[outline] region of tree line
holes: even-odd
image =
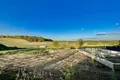
[[[50,41],[54,41],[51,39],[46,38],[35,36],[26,36],[22,35],[12,36],[8,35],[10,36],[0,35],[0,38],[9,38],[22,39],[32,42],[39,42]]]

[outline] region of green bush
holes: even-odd
[[[80,38],[77,42],[77,47],[78,49],[82,47],[84,43],[85,42],[81,39]]]
[[[74,47],[70,47],[70,49],[77,49]]]

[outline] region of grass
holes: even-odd
[[[43,69],[42,68],[36,69],[34,68],[36,67],[27,66],[27,68],[22,68],[24,67],[20,68],[19,67],[16,69],[10,70],[6,70],[2,71],[2,74],[0,74],[0,80],[9,80],[7,79],[11,80],[9,79],[14,80],[47,80],[45,79],[48,75],[49,76],[53,76],[54,78],[57,73],[53,75],[50,74],[52,73],[46,72],[44,72]],[[34,63],[35,62],[40,63],[40,61],[42,65],[45,65],[41,62],[42,60],[39,61],[39,59],[42,59],[42,57],[45,57],[45,56],[46,54],[46,56],[45,60],[44,58],[43,58],[46,63],[46,61],[47,59],[49,54],[47,54],[45,53],[49,53],[48,51],[51,49],[38,49],[36,50],[22,51],[17,53],[29,54],[33,56],[29,56],[26,58],[25,56],[27,55],[22,55],[23,57],[19,57],[21,56],[16,53],[17,56],[16,57],[14,56],[15,59],[18,59],[18,57],[22,60],[17,60],[22,62],[24,63],[25,62],[28,62],[26,63],[25,64],[29,63],[28,64],[34,65],[37,63]],[[77,65],[70,67],[69,65],[68,69],[66,66],[62,71],[62,75],[58,75],[58,77],[62,80],[76,80],[76,79],[78,80],[76,77],[77,77],[79,76],[75,74],[79,74],[80,79],[79,80],[85,80],[84,79],[88,80],[89,79],[89,80],[93,80],[94,79],[90,79],[88,78],[95,76],[99,76],[99,74],[95,74],[88,72],[83,72],[83,75],[80,71],[80,73],[76,72],[78,71],[77,67],[78,68],[77,66],[81,66],[77,64]],[[81,65],[85,65],[84,67],[89,64],[86,64],[87,62],[83,60],[84,61],[80,62]],[[73,57],[69,57],[70,59],[71,61],[72,59],[73,58],[75,59],[79,56],[77,55],[76,55],[77,57],[73,56]],[[49,62],[48,60],[48,65],[47,63],[45,67],[50,65],[54,63],[51,63],[51,61]],[[40,72],[37,72],[37,70],[41,69],[42,69]],[[51,80],[59,80],[57,79],[48,79]],[[69,59],[68,58],[64,58],[68,60],[69,63]],[[89,77],[89,75],[90,75],[92,74],[94,75]],[[91,63],[95,64],[94,63],[94,61],[93,63],[91,59]],[[83,56],[82,55],[80,59],[82,59]],[[64,53],[65,52],[61,52],[60,54]],[[10,58],[6,58],[9,60],[13,58],[8,59]],[[59,64],[57,64],[58,66],[56,67],[59,67]],[[45,76],[46,73],[47,73],[47,76]],[[55,53],[55,55],[59,55],[57,54]],[[55,63],[57,62],[54,62],[54,59],[53,62]],[[50,54],[53,55],[53,53]],[[34,55],[35,53],[36,55],[36,56]],[[60,60],[56,61],[58,62]],[[7,55],[10,56],[12,55]],[[33,68],[32,70],[30,69]],[[85,75],[87,74],[88,76]],[[114,79],[114,74],[113,77]],[[59,53],[58,51],[57,53]],[[39,55],[40,53],[41,55]],[[3,56],[5,56],[4,54]],[[43,56],[41,56],[42,54]],[[55,58],[57,59],[59,58]],[[47,77],[49,78],[51,77]],[[85,78],[83,79],[81,78]],[[16,60],[15,61],[16,63]],[[33,62],[32,61],[33,59]],[[34,64],[31,64],[32,63]]]
[[[75,72],[75,71],[74,67],[68,67],[70,68],[65,68],[62,70],[61,70],[63,77],[60,77],[61,80],[71,80],[72,79]]]
[[[112,78],[113,80],[117,80],[115,73],[115,72],[112,71]]]
[[[52,48],[52,42],[29,42],[25,40],[19,39],[4,38],[0,38],[0,43],[1,43],[8,46],[15,46],[25,48],[23,47],[28,48],[39,48],[40,45],[46,45],[49,47],[47,48]],[[32,80],[36,79],[37,80],[39,77],[39,80],[43,80],[43,76],[38,73],[37,73],[33,71],[31,75],[31,73],[27,73],[26,69],[17,69],[19,70],[6,71],[2,73],[4,74],[8,73],[8,77],[12,79],[16,78],[16,80],[21,80],[19,79],[25,80],[23,79],[28,79],[28,78]],[[105,46],[110,46],[117,45],[118,43],[118,41],[84,41],[84,45],[81,47],[96,47],[103,48]],[[32,54],[40,54],[40,56],[43,55],[41,56],[49,55],[49,50],[47,49],[37,49],[33,50],[29,50],[21,51],[23,50],[13,52],[9,53],[11,52],[3,53],[5,52],[1,53],[0,54],[4,55],[7,54],[15,54],[19,53]],[[74,41],[65,41],[61,42],[63,41],[58,41],[58,44],[56,48],[67,48],[72,49],[76,48],[76,42]],[[64,80],[70,80],[74,73],[74,69],[71,67],[72,68],[63,69],[65,70],[61,73],[63,73],[63,77],[61,78]],[[93,64],[94,64],[94,61],[93,60],[89,61]],[[114,73],[113,76],[114,80],[116,80],[114,76]],[[6,76],[2,76],[5,78],[6,78]],[[0,70],[2,70],[1,68]],[[15,76],[14,74],[15,72]],[[3,80],[2,78],[1,80]]]
[[[22,47],[25,48],[23,47],[27,48],[25,47],[30,48],[37,48],[41,45],[50,45],[52,43],[50,42],[30,42],[26,40],[20,39],[6,38],[0,38],[0,43],[5,45],[7,46],[11,46],[15,47],[14,46],[18,47]]]
[[[31,42],[21,39],[6,38],[0,38],[0,43],[6,45],[6,46],[10,46],[15,47],[13,46],[25,48],[27,47],[28,48],[39,48],[40,45],[46,45],[51,48],[52,46],[53,48],[52,43],[53,42]],[[111,46],[119,44],[118,43],[118,41],[116,40],[112,41],[84,41],[84,43],[83,47],[89,47],[104,46]],[[58,48],[63,48],[61,47],[66,48],[72,48],[70,47],[75,48],[76,48],[76,41],[58,41]]]
[[[49,53],[47,49],[21,49],[17,50],[12,50],[8,51],[10,50],[4,51],[0,51],[0,55],[3,55],[10,54],[8,55],[20,53],[31,54],[35,54],[48,55],[48,53]]]
[[[28,71],[28,69],[26,68],[19,68],[21,69],[7,70],[3,72],[2,71],[2,75],[0,75],[0,80],[44,80],[43,77],[43,75],[35,71],[37,70],[33,69],[33,71]]]

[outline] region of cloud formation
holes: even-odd
[[[120,32],[100,32],[96,33],[96,35],[116,35],[120,34]]]

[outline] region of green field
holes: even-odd
[[[47,45],[49,47],[54,47],[52,46],[53,42],[30,42],[26,40],[20,39],[6,38],[0,38],[0,44],[3,44],[7,46],[13,46],[11,47],[17,46],[15,47],[20,47],[27,48],[25,47],[30,48],[39,48],[39,46],[43,45]],[[120,43],[116,40],[110,41],[90,41],[88,40],[83,42],[85,43],[81,46],[85,47],[89,47],[102,46],[114,46],[119,44]],[[58,43],[57,47],[69,48],[72,47],[76,48],[77,42],[78,41],[57,41],[57,45]]]

